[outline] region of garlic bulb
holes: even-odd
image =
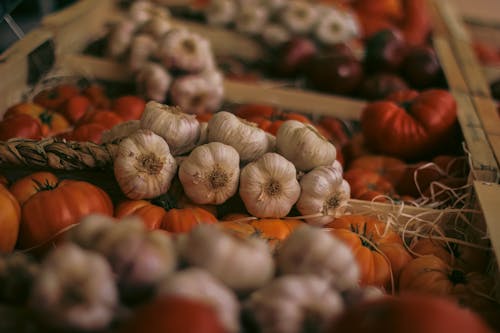
[[[140,129],[140,120],[130,120],[118,124],[114,126],[110,129],[103,132],[101,140],[101,143],[109,143],[118,141],[130,135],[136,131]]]
[[[221,26],[226,25],[234,21],[237,11],[237,5],[234,0],[212,0],[209,4],[204,10],[204,14],[207,21],[210,25],[216,25]]]
[[[288,0],[260,0],[261,4],[267,8],[274,12],[285,7],[288,2]]]
[[[260,157],[268,150],[269,142],[265,131],[259,128],[254,124],[237,117],[231,113],[223,111],[214,114],[208,123],[208,142],[220,142],[234,147],[239,152],[241,162],[246,162],[254,160]]]
[[[105,259],[96,253],[84,250],[71,243],[66,243],[60,245],[51,251],[47,257],[43,260],[40,271],[35,280],[30,300],[31,307],[54,326],[73,331],[96,331],[106,329],[111,322],[118,304],[118,297],[112,271]]]
[[[116,24],[112,29],[109,35],[108,40],[106,53],[108,57],[114,58],[118,58],[122,56],[126,53],[129,48],[132,41],[133,36],[137,26],[135,22],[126,20],[123,20]]]
[[[130,48],[130,52],[128,61],[130,70],[134,72],[138,71],[141,68],[148,62],[150,58],[154,53],[157,47],[157,43],[153,37],[149,35],[145,34],[137,34],[132,40]]]
[[[185,29],[174,29],[167,33],[160,42],[158,53],[159,58],[166,68],[170,69],[179,70],[192,73],[203,71],[211,65],[213,56],[211,50],[210,44],[208,40],[195,33]]]
[[[163,281],[159,287],[158,295],[174,295],[202,301],[213,306],[218,316],[220,321],[228,332],[239,332],[239,302],[234,293],[227,287],[205,270],[195,267],[191,267],[173,274]]]
[[[282,155],[294,164],[297,169],[303,171],[308,171],[319,166],[331,165],[336,160],[336,150],[334,145],[325,138],[310,124],[305,124],[295,120],[286,120],[280,127],[276,136],[276,140],[277,152]]]
[[[315,275],[288,275],[277,278],[263,288],[253,293],[250,297],[246,305],[253,315],[262,333],[293,333],[310,332],[306,328],[308,324],[314,324],[314,332],[324,330],[327,326],[343,309],[343,300],[339,293],[331,289],[329,282]]]
[[[265,218],[278,218],[286,216],[297,201],[300,194],[300,186],[296,178],[296,170],[293,164],[280,155],[275,153],[266,153],[256,161],[248,164],[242,169],[240,177],[240,186],[239,193],[249,213],[256,217]]]
[[[170,11],[165,7],[156,5],[149,1],[140,0],[132,3],[129,9],[128,13],[131,19],[136,22],[140,24],[144,23],[151,19],[155,17],[166,19],[170,17]]]
[[[301,193],[297,203],[297,208],[301,214],[306,216],[320,213],[324,216],[316,217],[306,218],[307,223],[312,225],[321,226],[330,222],[336,217],[344,214],[350,195],[350,186],[342,177],[342,172],[332,166],[323,166],[315,168],[303,176],[300,181]]]
[[[172,81],[171,75],[160,65],[152,62],[149,62],[141,67],[136,75],[135,79],[137,86],[137,90],[147,98],[155,101],[162,102],[165,100]]]
[[[291,235],[287,238],[278,251],[277,264],[280,271],[284,274],[313,274],[324,278],[329,281],[334,288],[341,291],[357,287],[360,277],[360,270],[353,253],[349,247],[340,240],[334,237],[326,231],[312,226],[301,226],[293,231]]]
[[[156,39],[158,39],[162,37],[173,28],[170,20],[160,16],[154,16],[147,21],[141,28],[141,32],[150,35]]]
[[[219,279],[226,285],[232,289],[238,291],[250,291],[265,285],[274,276],[274,262],[271,254],[265,241],[257,238],[240,239],[214,226],[205,224],[201,224],[190,232],[180,245],[180,253],[182,258],[189,264],[194,266],[203,268]]]
[[[139,130],[134,133],[120,142],[117,154],[114,160],[114,175],[122,191],[128,198],[135,199],[153,198],[161,194],[166,193],[176,172],[177,166],[166,141],[161,137],[149,130]]]
[[[90,214],[81,219],[79,223],[74,228],[70,229],[66,235],[66,239],[70,242],[72,242],[85,249],[94,250],[96,245],[104,235],[108,233],[112,227],[116,224],[116,220],[112,217],[100,214]]]
[[[281,20],[282,22],[292,34],[306,34],[310,32],[316,23],[318,19],[318,12],[313,4],[304,1],[298,0],[291,0],[288,4],[283,10],[281,14]]]
[[[323,14],[316,27],[314,32],[317,39],[322,43],[326,45],[331,45],[349,40],[353,37],[353,33],[349,24],[346,19],[346,16],[339,11],[334,9],[330,9],[325,13]]]
[[[269,14],[268,9],[262,6],[249,4],[244,4],[240,9],[237,15],[235,22],[236,30],[240,32],[252,35],[256,35],[260,33],[268,21]]]
[[[170,94],[171,96],[172,103],[182,108],[186,113],[195,114],[200,114],[206,112],[212,112],[219,108],[219,107],[222,102],[224,90],[222,80],[215,80],[213,75],[219,75],[221,74],[215,71],[212,71],[201,74],[197,74],[187,75],[180,77],[174,81]]]
[[[277,47],[287,42],[291,39],[291,34],[286,28],[281,25],[275,23],[271,23],[266,25],[263,29],[262,34],[263,39],[266,44],[272,47]]]
[[[342,293],[342,296],[344,300],[344,304],[348,307],[354,306],[360,303],[373,300],[378,299],[385,296],[385,292],[381,289],[377,287],[373,286],[364,286],[366,287],[361,287],[347,290]]]
[[[154,101],[150,101],[146,105],[145,109],[141,118],[141,128],[148,129],[161,136],[167,143],[173,155],[179,155],[188,152],[194,147],[200,136],[200,124],[194,115],[186,114],[181,108],[165,105]]]
[[[209,143],[208,142],[208,122],[200,122],[200,136],[196,144],[196,146],[198,146]]]
[[[275,136],[271,134],[266,132],[266,136],[267,136],[268,143],[267,147],[266,152],[275,152],[276,150],[276,138]]]
[[[235,194],[238,188],[239,172],[239,154],[233,147],[217,142],[213,142],[195,148],[179,167],[178,175],[183,187],[185,193],[194,203],[201,204],[220,204],[224,202]]]

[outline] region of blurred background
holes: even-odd
[[[10,15],[25,34],[39,25],[43,16],[55,11],[63,8],[73,3],[78,0],[0,0],[0,16],[1,20],[0,25],[0,54],[4,51],[18,39],[14,31],[8,25],[9,18],[4,15]]]

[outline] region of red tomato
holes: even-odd
[[[27,114],[17,114],[0,121],[0,141],[5,141],[12,138],[41,139],[42,135],[42,131],[40,123],[34,118]]]
[[[56,112],[52,111],[33,103],[19,103],[9,108],[3,117],[7,118],[17,114],[27,114],[39,121],[42,131],[42,136],[50,136],[66,131],[70,126],[67,120],[60,114]]]
[[[77,86],[69,84],[62,84],[52,89],[44,90],[36,95],[33,99],[35,103],[44,107],[52,110],[56,110],[64,104],[66,100],[73,96],[77,95],[79,93],[79,89]]]
[[[128,321],[124,323],[120,333],[141,333],[145,332],[152,333],[160,333],[164,332],[179,333],[222,333],[226,332],[219,320],[214,309],[206,303],[176,296],[160,296],[152,301],[143,305],[136,310]]]
[[[345,128],[346,127],[339,119],[329,116],[325,116],[320,119],[319,124],[320,125],[329,132],[333,140],[333,141],[337,142],[342,147],[349,142],[349,136]]]
[[[96,110],[90,113],[86,117],[82,118],[80,124],[85,123],[97,123],[103,126],[107,129],[109,129],[118,124],[124,121],[119,115],[111,111],[107,110]]]
[[[449,145],[451,140],[457,137],[458,123],[457,118],[456,103],[452,95],[444,90],[433,89],[425,91],[412,100],[397,104],[390,99],[371,103],[366,106],[362,113],[361,120],[362,131],[366,142],[369,146],[378,152],[405,159],[414,160],[438,153],[443,150]]]
[[[238,107],[234,112],[238,117],[246,119],[250,117],[260,116],[269,119],[273,118],[277,114],[277,109],[273,106],[257,104],[245,104]]]
[[[481,319],[478,315],[466,309],[447,299],[423,295],[415,295],[407,294],[399,297],[387,296],[374,301],[361,303],[348,309],[332,322],[332,326],[324,333],[370,333],[374,332],[395,333],[442,333],[446,332],[461,333],[494,333]]]
[[[91,102],[89,98],[83,95],[78,95],[72,97],[68,99],[62,111],[63,115],[73,124],[77,123],[84,115],[92,109]]]
[[[72,140],[81,142],[88,141],[93,142],[98,144],[101,142],[102,134],[107,128],[101,124],[97,123],[89,123],[87,124],[83,124],[76,127],[73,131],[71,138]]]
[[[102,108],[107,109],[111,107],[111,102],[109,98],[107,96],[103,87],[97,84],[92,84],[83,90],[83,94],[89,98],[93,106],[97,108]]]
[[[113,111],[117,113],[120,117],[126,121],[131,120],[136,120],[140,119],[145,108],[146,102],[142,98],[135,96],[129,95],[125,95],[127,96],[122,96],[114,100],[113,107],[112,106]]]

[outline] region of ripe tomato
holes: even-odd
[[[140,119],[145,108],[146,102],[142,98],[135,96],[129,95],[125,95],[127,96],[122,96],[118,98],[114,101],[112,109],[116,113],[123,119],[126,121],[129,120],[136,120]]]
[[[110,100],[107,96],[104,89],[101,85],[96,84],[92,84],[83,90],[83,94],[89,98],[92,104],[95,108],[100,108],[109,109],[111,105],[111,101]]]
[[[95,123],[99,124],[103,126],[107,129],[109,129],[118,124],[124,120],[117,114],[109,110],[94,110],[83,117],[79,123],[79,124],[90,123]]]
[[[67,130],[70,126],[67,120],[60,114],[56,112],[52,111],[33,103],[20,103],[13,106],[8,109],[5,114],[5,118],[12,116],[16,114],[27,114],[39,121],[42,131],[42,136],[51,136]]]
[[[13,115],[1,121],[0,122],[0,141],[5,141],[12,138],[41,139],[42,135],[42,131],[40,123],[34,118],[26,114],[16,114],[18,115]]]
[[[90,123],[86,124],[83,124],[76,127],[70,137],[74,141],[81,141],[79,142],[89,141],[98,144],[101,142],[102,134],[107,128],[103,125],[98,123]]]
[[[0,253],[12,252],[17,241],[19,230],[21,215],[20,205],[12,194],[2,185],[0,185]]]
[[[89,98],[83,95],[76,95],[67,100],[62,110],[63,115],[73,124],[77,123],[84,115],[92,109],[91,102]]]
[[[79,89],[77,86],[69,84],[63,84],[50,89],[44,90],[37,94],[33,99],[35,103],[51,110],[56,110],[63,105],[65,101],[71,97],[76,95],[79,93]]]

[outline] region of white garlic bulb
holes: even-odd
[[[162,104],[154,101],[150,101],[146,105],[145,109],[141,118],[141,128],[148,129],[161,136],[167,143],[173,155],[180,155],[189,151],[194,147],[200,136],[200,125],[195,116],[186,113],[178,107],[174,107]]]
[[[170,94],[172,103],[182,108],[184,112],[192,114],[200,114],[206,112],[212,112],[219,108],[220,104],[222,103],[224,90],[222,80],[216,80],[214,77],[221,74],[215,70],[199,74],[186,75],[178,78],[174,81]]]
[[[153,198],[161,194],[166,193],[176,172],[177,168],[174,157],[170,154],[170,150],[166,141],[161,137],[149,130],[139,130],[134,133],[120,142],[117,154],[114,160],[114,175],[122,191],[128,198],[135,199]]]
[[[318,14],[319,14],[314,5],[308,2],[299,0],[290,0],[288,4],[283,10],[281,14],[281,20],[285,27],[293,34],[306,34],[310,32],[316,23],[318,19]]]
[[[122,122],[114,126],[110,129],[103,132],[101,140],[101,143],[109,143],[118,141],[130,135],[136,131],[140,129],[140,120],[130,120],[128,121]]]
[[[234,236],[215,226],[206,224],[200,224],[191,231],[182,242],[179,249],[181,257],[189,264],[194,266],[203,268],[212,274],[233,290],[240,291],[248,291],[256,289],[264,285],[270,281],[274,274],[274,260],[265,241],[257,238],[241,239]]]
[[[266,153],[257,160],[248,164],[242,169],[240,177],[240,186],[239,193],[243,201],[248,212],[254,216],[262,218],[278,218],[286,216],[297,201],[300,194],[300,186],[296,177],[296,170],[293,164],[277,153]]]
[[[172,29],[172,24],[170,20],[160,16],[154,16],[145,23],[141,28],[141,32],[147,34],[151,35],[155,40],[160,38]]]
[[[196,267],[192,267],[181,271],[176,272],[163,281],[159,287],[158,291],[159,295],[174,295],[202,301],[213,306],[221,322],[228,332],[239,332],[239,302],[234,293],[227,287],[205,270]]]
[[[39,273],[35,279],[30,299],[30,306],[46,320],[56,327],[72,331],[99,331],[107,328],[113,319],[118,303],[118,294],[111,268],[104,258],[96,253],[84,250],[72,243],[65,243],[53,249],[43,261]]]
[[[331,9],[324,13],[316,26],[314,32],[317,39],[322,43],[326,45],[332,45],[338,43],[345,42],[353,37],[351,27],[341,12],[335,9]]]
[[[93,250],[96,245],[103,236],[105,234],[115,225],[116,221],[114,218],[106,215],[98,214],[91,214],[82,218],[76,226],[69,230],[65,236],[67,240],[85,249]]]
[[[145,65],[150,59],[150,58],[155,52],[157,47],[157,43],[153,37],[147,34],[139,34],[133,37],[130,48],[130,52],[128,61],[130,70],[135,72]]]
[[[336,160],[336,150],[335,146],[320,134],[313,125],[307,124],[294,120],[287,120],[279,127],[276,137],[277,152],[282,155],[294,164],[297,169],[301,171],[308,171],[316,167],[330,165]]]
[[[314,327],[319,331],[323,331],[335,317],[341,313],[344,307],[342,298],[338,292],[332,289],[327,281],[317,276],[311,275],[285,275],[274,280],[263,288],[251,294],[246,306],[252,313],[262,333],[296,333],[305,332],[308,323],[314,322]]]
[[[324,216],[316,217],[306,218],[307,223],[312,225],[321,226],[330,222],[336,217],[344,214],[350,195],[350,185],[343,179],[342,172],[332,166],[323,166],[315,168],[303,176],[300,181],[301,193],[297,203],[297,208],[301,214],[306,216],[320,213]]]
[[[142,24],[155,17],[166,19],[171,16],[169,11],[166,7],[157,5],[149,1],[140,0],[132,3],[129,9],[128,13],[130,18],[137,23]]]
[[[208,142],[220,142],[234,147],[239,152],[241,162],[246,162],[254,160],[263,155],[269,149],[269,141],[266,132],[256,126],[256,124],[248,122],[240,118],[229,112],[223,111],[214,114],[208,123]]]
[[[208,142],[208,122],[200,122],[200,136],[196,144],[196,146],[198,146],[209,143]]]
[[[168,90],[169,90],[172,80],[171,75],[166,71],[164,67],[158,64],[153,62],[149,62],[142,66],[137,73],[135,78],[137,86],[137,90],[142,94],[148,99],[160,102],[162,102],[166,99]]]
[[[211,58],[213,57],[209,41],[197,34],[186,29],[175,29],[170,31],[164,36],[160,42],[158,53],[158,57],[166,68],[176,70],[180,70],[192,73],[203,71],[210,66],[213,61]]]
[[[265,43],[271,47],[277,47],[287,42],[291,39],[291,34],[286,28],[279,24],[271,23],[266,25],[263,29],[262,33],[262,37]]]
[[[267,152],[275,152],[276,150],[276,138],[275,136],[271,134],[266,132],[267,139],[268,141],[268,145],[266,151]]]
[[[236,30],[242,33],[253,35],[259,34],[268,21],[269,14],[268,9],[262,6],[249,4],[244,4],[240,9],[235,20]]]
[[[228,24],[234,21],[237,11],[237,3],[233,0],[212,0],[209,4],[204,10],[204,14],[207,21],[209,25],[223,26]]]
[[[336,289],[340,291],[358,287],[360,278],[360,269],[354,255],[348,245],[321,228],[306,225],[295,229],[289,237],[284,242],[278,251],[277,264],[280,271],[285,274],[314,274],[326,279]]]
[[[117,58],[122,57],[126,53],[129,48],[132,41],[133,36],[137,27],[136,23],[132,21],[124,20],[116,24],[112,29],[110,33],[108,38],[106,54],[112,58]]]
[[[220,204],[224,202],[235,194],[238,188],[239,175],[240,171],[239,166],[239,154],[233,147],[217,142],[212,142],[207,144],[199,146],[193,150],[180,166],[178,175],[183,187],[185,193],[194,203],[201,204]]]

